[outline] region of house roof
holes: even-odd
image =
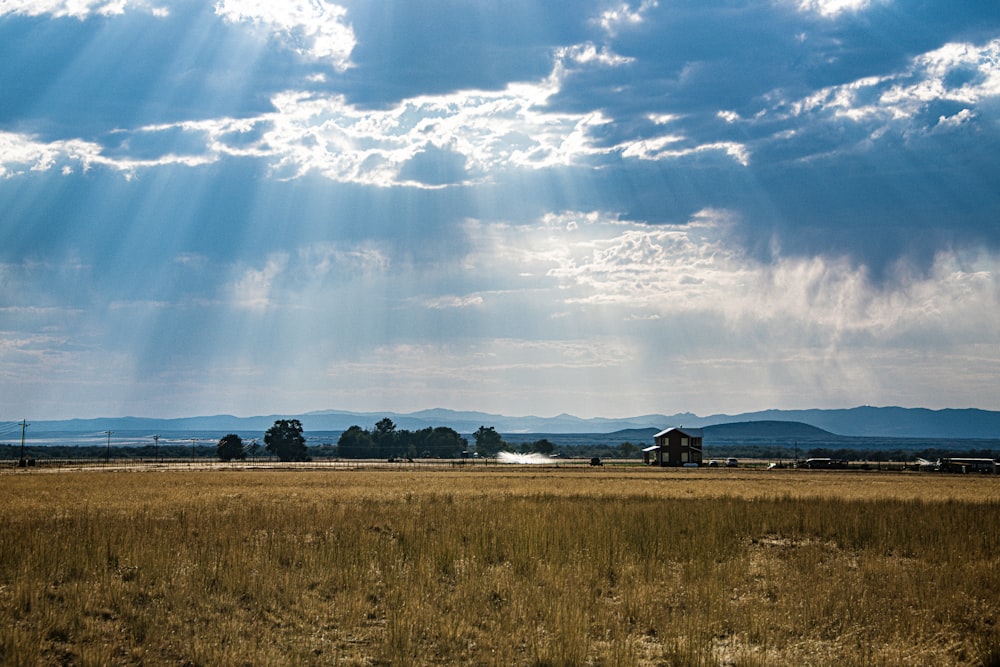
[[[671,427],[661,431],[654,436],[654,438],[659,438],[666,435],[672,431],[676,431],[687,437],[703,437],[701,428],[689,428]]]

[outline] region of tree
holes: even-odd
[[[543,454],[551,454],[555,449],[555,445],[545,438],[532,443],[530,447],[531,451]]]
[[[478,430],[473,434],[475,440],[477,453],[482,456],[495,456],[495,454],[504,448],[506,444],[500,435],[493,426],[488,427],[480,426]]]
[[[458,432],[449,427],[435,427],[425,436],[424,445],[426,451],[430,452],[431,456],[442,458],[456,457],[466,448],[467,442]]]
[[[370,433],[366,430],[357,425],[353,425],[342,433],[337,444],[339,455],[346,458],[360,458],[371,457],[374,453],[373,441]]]
[[[383,418],[376,423],[374,428],[370,434],[371,439],[374,445],[378,450],[379,455],[382,456],[393,452],[397,443],[397,437],[396,426],[392,420],[388,418]]]
[[[246,454],[241,437],[236,434],[227,434],[217,442],[217,454],[219,459],[223,461],[230,461],[234,459],[242,460],[246,458]]]
[[[274,425],[266,431],[264,437],[265,449],[270,453],[276,455],[282,462],[293,461],[305,461],[309,460],[301,423],[297,419],[287,420],[282,419],[275,421]]]

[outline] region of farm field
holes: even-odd
[[[1000,665],[1000,477],[922,473],[723,469],[675,470],[493,467],[428,470],[309,470],[3,471],[0,478],[0,663],[7,665],[313,665]]]

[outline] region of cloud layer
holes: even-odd
[[[894,1],[530,3],[389,2],[375,10],[369,3],[159,2],[23,1],[0,6],[0,131],[0,376],[8,415],[180,414],[341,408],[403,410],[437,406],[513,412],[603,414],[891,404],[997,408],[1000,229],[1000,11],[927,2],[916,9]]]

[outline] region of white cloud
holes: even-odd
[[[271,98],[276,111],[251,118],[222,118],[146,126],[117,132],[119,147],[113,155],[95,143],[76,140],[48,142],[21,135],[0,134],[0,145],[9,149],[0,154],[0,177],[21,174],[25,169],[46,170],[57,166],[70,174],[75,163],[86,169],[98,164],[132,176],[139,170],[168,165],[198,166],[214,163],[224,156],[267,160],[275,177],[292,180],[314,172],[334,181],[380,186],[443,187],[453,183],[489,180],[496,173],[512,169],[536,169],[585,164],[595,158],[616,154],[626,159],[669,160],[717,151],[746,166],[750,158],[747,146],[729,141],[693,144],[674,132],[608,147],[597,141],[597,129],[613,121],[599,111],[578,113],[553,111],[546,106],[568,74],[567,62],[579,67],[616,66],[626,61],[588,43],[557,52],[552,75],[538,82],[509,84],[505,89],[493,91],[466,90],[440,95],[409,98],[388,109],[363,109],[348,103],[344,97],[287,90]],[[158,134],[183,134],[185,146],[203,146],[180,154],[164,149],[163,155],[139,159],[129,156],[130,141],[149,144]],[[444,182],[420,180],[418,161],[429,155],[453,156],[456,166]],[[250,4],[219,7],[240,17],[252,14]],[[664,114],[649,118],[654,127],[668,124],[677,117]]]
[[[493,226],[493,235],[476,264],[479,268],[496,251],[496,264],[509,267],[508,271],[538,273],[538,265],[545,263],[555,297],[566,305],[617,312],[622,320],[693,316],[714,318],[735,330],[749,331],[761,327],[797,342],[812,337],[826,345],[838,344],[845,338],[888,346],[906,346],[905,341],[934,338],[936,346],[964,340],[986,345],[1000,328],[1000,258],[989,255],[967,257],[940,253],[929,276],[907,276],[880,287],[871,281],[865,269],[842,258],[818,256],[809,258],[781,257],[771,264],[761,264],[728,242],[731,226],[739,222],[729,211],[705,210],[686,225],[650,225],[624,222],[611,215],[571,213],[557,214],[537,228]],[[579,221],[579,225],[567,226],[565,221]]]
[[[725,212],[704,212],[703,217],[690,226],[651,226],[633,223],[624,227],[620,221],[605,220],[581,229],[580,237],[559,260],[559,265],[547,271],[549,276],[559,280],[567,291],[566,301],[582,304],[617,304],[629,308],[661,310],[666,305],[672,311],[693,306],[703,308],[720,294],[728,293],[745,278],[736,250],[726,248],[719,238],[729,223]]]
[[[950,43],[914,58],[905,70],[891,75],[863,78],[846,84],[824,88],[805,98],[794,102],[781,102],[774,108],[779,116],[785,109],[793,116],[822,115],[857,123],[867,123],[884,129],[897,124],[916,131],[925,131],[933,128],[909,127],[932,103],[945,101],[973,107],[985,100],[1000,97],[1000,38],[981,45],[965,43]],[[974,111],[967,108],[952,123],[969,121]],[[952,75],[960,75],[953,82]]]
[[[623,2],[604,11],[596,21],[607,33],[614,35],[625,29],[637,26],[643,23],[648,12],[658,6],[658,0],[643,0],[638,4]]]
[[[569,63],[580,65],[598,65],[606,67],[617,67],[634,62],[634,58],[622,56],[611,51],[605,46],[599,48],[591,42],[587,42],[567,47],[561,48],[556,51],[557,61],[564,64]]]
[[[0,131],[0,179],[24,175],[27,171],[42,172],[57,168],[65,175],[72,175],[77,164],[85,173],[95,166],[102,166],[125,173],[130,178],[140,169],[169,165],[199,166],[212,163],[218,159],[218,155],[210,152],[202,155],[182,155],[167,153],[155,159],[135,159],[127,157],[113,157],[106,154],[102,146],[96,143],[77,139],[58,140],[47,142],[38,140],[35,136]]]
[[[969,109],[963,109],[959,112],[949,116],[940,116],[935,127],[943,129],[958,127],[972,121],[976,118],[976,114]]]
[[[129,139],[122,140],[122,155],[110,156],[98,144],[76,140],[43,142],[29,136],[0,132],[0,176],[12,176],[30,169],[41,171],[65,164],[101,165],[131,174],[140,169],[166,165],[199,166],[217,161],[222,155],[270,160],[273,173],[280,178],[294,178],[316,172],[332,180],[380,186],[421,183],[402,181],[401,172],[408,162],[431,147],[462,156],[471,178],[485,178],[491,171],[512,168],[536,169],[577,163],[590,156],[609,152],[594,145],[590,130],[610,121],[599,113],[560,113],[547,111],[544,104],[559,87],[552,79],[533,84],[513,84],[501,91],[463,91],[445,95],[410,98],[387,110],[367,110],[348,104],[342,96],[325,96],[291,91],[277,95],[271,100],[278,111],[247,119],[226,118],[142,127],[130,133],[136,138],[179,131],[204,143],[201,154],[164,154],[155,158],[135,159],[128,155]]]
[[[54,371],[59,363],[65,363],[71,356],[67,349],[68,340],[67,336],[44,333],[22,333],[7,331],[0,331],[0,358],[4,363],[0,364],[0,377],[9,382],[21,381],[32,373],[37,373],[39,368],[43,368]],[[27,374],[24,369],[30,369]]]
[[[617,146],[623,157],[629,157],[644,160],[658,160],[677,159],[705,153],[711,153],[716,152],[723,153],[743,166],[749,166],[750,152],[746,145],[738,142],[725,141],[713,142],[692,146],[670,147],[685,142],[684,136],[668,134],[657,137],[622,143]]]
[[[286,2],[274,2],[270,0],[220,0],[215,7],[216,13],[228,21],[235,23],[249,23],[261,26],[278,37],[296,52],[312,59],[331,62],[334,68],[342,71],[350,67],[350,56],[356,44],[353,28],[346,21],[347,10],[342,6],[322,0]]]
[[[23,174],[27,171],[47,171],[55,167],[65,168],[71,164],[79,164],[86,170],[93,164],[101,161],[100,153],[102,149],[96,144],[79,140],[64,140],[45,143],[32,136],[0,131],[0,178],[7,178]]]
[[[881,102],[907,110],[911,116],[919,106],[929,101],[946,100],[973,105],[986,98],[1000,96],[1000,39],[994,39],[982,45],[967,43],[951,43],[915,58],[907,73],[882,96]],[[959,85],[949,84],[949,77],[954,74],[964,74]]]
[[[484,299],[481,294],[463,295],[462,296],[446,295],[430,299],[425,302],[427,308],[438,310],[457,308],[464,308],[478,306],[484,304]]]
[[[622,157],[653,161],[679,159],[706,153],[722,153],[744,166],[748,166],[750,159],[750,150],[745,144],[731,141],[720,141],[697,144],[692,144],[686,135],[675,133],[666,133],[639,139],[626,141],[615,146],[614,150],[620,151]],[[680,119],[678,115],[666,114],[650,114],[646,118],[656,126],[670,125]],[[718,112],[720,117],[726,118],[725,112]],[[735,122],[736,118],[728,118],[726,122]]]
[[[798,9],[804,12],[815,13],[827,18],[833,18],[845,13],[857,13],[866,10],[873,4],[873,0],[798,0]]]
[[[315,171],[333,180],[384,186],[399,184],[402,167],[430,146],[464,157],[465,167],[472,178],[481,178],[495,170],[513,167],[538,168],[576,163],[582,158],[603,152],[592,144],[590,128],[609,122],[600,113],[578,114],[547,112],[543,104],[556,89],[551,81],[535,84],[514,84],[501,91],[463,91],[445,95],[410,98],[387,110],[363,110],[350,105],[341,97],[288,92],[272,100],[278,112],[268,117],[270,127],[260,143],[274,154],[274,173],[283,177],[296,177]]]
[[[107,16],[123,14],[128,8],[136,8],[149,11],[156,16],[166,16],[166,10],[161,7],[154,7],[143,0],[4,0],[0,5],[0,16],[11,14],[16,14],[32,16],[50,15],[57,18],[70,17],[83,20],[93,15]]]

